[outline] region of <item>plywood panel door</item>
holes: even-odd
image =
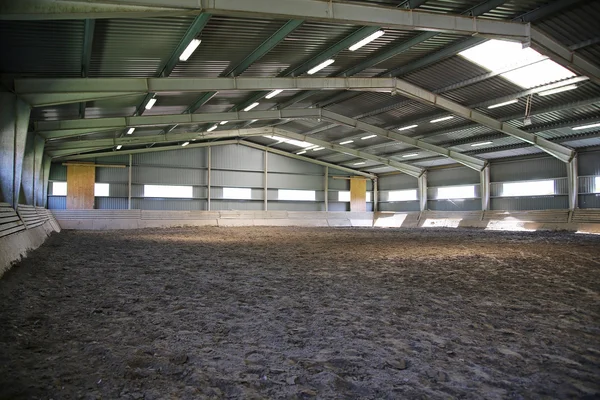
[[[90,166],[82,165],[67,165],[67,209],[94,209],[94,195],[95,173],[95,167],[92,163]]]
[[[366,211],[366,179],[359,177],[353,177],[350,181],[350,211],[357,212],[362,212]]]

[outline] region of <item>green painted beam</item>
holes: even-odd
[[[95,30],[95,19],[86,19],[84,23],[84,35],[82,52],[81,67],[81,77],[85,78],[89,76],[89,68],[90,70],[92,52],[94,32]],[[86,102],[81,102],[79,106],[79,112],[80,118],[85,118]]]

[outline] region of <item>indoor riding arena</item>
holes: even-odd
[[[581,0],[99,0],[0,0],[0,400],[45,399],[600,399],[600,2]]]

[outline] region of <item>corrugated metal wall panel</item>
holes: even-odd
[[[298,202],[276,201],[273,202],[269,202],[268,206],[269,210],[277,211],[281,210],[292,211],[325,211],[324,204],[321,202]]]
[[[324,182],[324,177],[316,175],[300,175],[292,174],[272,173],[268,173],[268,188],[285,189],[317,190],[323,190]]]
[[[107,168],[97,167],[96,172],[95,178],[97,183],[123,183],[127,184],[128,182],[129,168]]]
[[[254,201],[231,201],[215,200],[211,200],[211,210],[263,210],[263,203]]]
[[[565,164],[557,159],[552,157],[541,157],[528,160],[499,161],[491,164],[490,171],[490,180],[493,182],[510,182],[515,181],[565,177],[567,172]]]
[[[134,166],[139,165],[167,166],[180,167],[203,168],[207,167],[207,159],[206,155],[207,151],[205,148],[189,148],[191,149],[186,149],[158,152],[154,152],[138,154],[133,155],[132,161]]]
[[[558,209],[568,209],[568,196],[546,196],[544,197],[528,197],[506,198],[493,198],[490,200],[491,210],[535,210]]]
[[[119,155],[103,157],[93,159],[93,161],[97,164],[115,164],[128,165],[129,161],[129,156],[125,154],[121,155]]]
[[[350,190],[350,180],[344,179],[335,179],[330,176],[328,180],[328,186],[329,190],[343,190],[345,191]]]
[[[49,176],[49,180],[51,181],[55,180],[56,181],[66,181],[67,179],[67,167],[62,165],[61,163],[52,163],[51,166]]]
[[[582,208],[600,208],[600,194],[585,194],[579,196],[579,207]]]
[[[206,184],[206,171],[202,169],[187,169],[144,166],[145,167],[133,167],[132,172],[132,182],[146,184],[179,185],[202,185]]]
[[[106,197],[96,197],[95,202],[94,209],[128,209],[128,198]]]
[[[378,184],[379,190],[393,190],[412,189],[418,187],[418,183],[417,179],[411,176],[404,174],[398,174],[396,175],[391,175],[383,176],[379,179]]]
[[[48,200],[47,207],[49,209],[66,209],[66,196],[48,196]]]
[[[481,210],[481,199],[466,199],[464,200],[436,200],[428,201],[428,209],[438,211],[474,211]]]
[[[579,174],[583,176],[587,175],[591,175],[600,176],[600,151],[586,152],[579,154],[578,158],[578,162]]]
[[[435,187],[468,184],[476,184],[480,182],[480,177],[478,172],[472,169],[465,167],[458,167],[456,168],[451,168],[432,170],[428,172],[427,181],[428,179],[428,186]],[[416,181],[416,179],[412,178]]]
[[[349,203],[331,202],[329,202],[328,207],[328,211],[339,212],[343,212],[350,211],[350,207]]]
[[[400,202],[384,203],[380,203],[379,206],[380,211],[400,211],[398,212],[407,211],[420,211],[419,206],[419,201],[410,201],[408,202]]]
[[[307,162],[275,154],[268,154],[268,172],[284,172],[302,174],[317,174],[324,175],[324,167]]]
[[[126,183],[109,183],[109,193],[110,197],[128,197],[128,184]]]
[[[159,199],[143,199],[137,198],[132,200],[132,209],[153,210],[206,210],[206,206],[207,202],[205,200],[183,199],[167,199],[163,200]]]
[[[264,187],[264,177],[262,172],[235,171],[223,170],[211,170],[211,186],[234,187],[244,188],[253,187],[257,188]]]
[[[211,152],[212,164],[212,168],[219,169],[242,170],[250,170],[255,171],[264,169],[264,152],[259,150],[240,145],[229,145],[225,146],[220,146],[212,148]]]
[[[580,176],[579,179],[579,193],[582,194],[588,194],[595,193],[598,191],[600,191],[600,187],[596,187],[596,180],[599,176]]]

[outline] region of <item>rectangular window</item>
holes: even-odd
[[[307,190],[298,190],[278,189],[278,200],[302,201],[316,201],[316,195],[315,191]]]
[[[161,198],[193,198],[193,186],[182,186],[160,185],[144,185],[144,197]]]
[[[596,193],[600,193],[600,176],[598,176],[594,178],[595,186],[594,184],[595,188],[594,192]]]
[[[402,190],[392,191],[388,192],[388,201],[392,202],[395,201],[412,201],[417,200],[417,190],[415,189],[411,189],[409,190]]]
[[[51,195],[56,196],[66,196],[67,194],[67,182],[52,182],[51,189]]]
[[[475,198],[475,189],[474,185],[469,185],[467,186],[459,186],[441,187],[437,189],[437,199],[460,199]]]
[[[518,197],[519,196],[530,196],[551,195],[555,194],[554,185],[554,180],[545,180],[541,181],[529,181],[505,183],[502,184],[502,196]]]
[[[95,197],[108,197],[109,195],[109,184],[107,183],[95,183],[94,189],[94,193]]]
[[[251,189],[249,188],[236,188],[224,187],[223,190],[223,198],[226,199],[240,199],[245,200],[250,199],[252,198],[251,193]]]
[[[350,191],[339,191],[338,194],[338,201],[341,202],[350,202]],[[372,193],[369,191],[367,192],[366,193],[366,202],[371,202]]]

